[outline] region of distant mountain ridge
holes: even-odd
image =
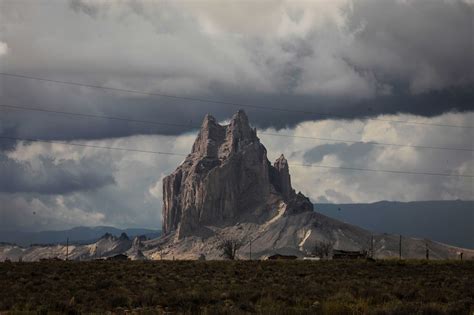
[[[314,204],[315,211],[347,223],[359,226],[372,231],[382,233],[390,233],[429,239],[461,247],[474,249],[474,201],[451,200],[453,201],[427,201],[405,202],[380,201],[375,203],[361,204]]]
[[[0,242],[14,244],[24,247],[33,244],[65,244],[68,237],[71,244],[76,243],[84,244],[89,243],[93,243],[99,239],[105,234],[108,234],[119,237],[123,233],[127,234],[127,236],[131,238],[143,235],[149,238],[155,238],[161,236],[161,231],[157,230],[138,228],[119,229],[111,226],[99,226],[95,227],[76,227],[66,230],[51,231],[29,232],[20,231],[0,230]]]
[[[133,260],[141,260],[146,259],[142,252],[145,248],[146,236],[136,236],[132,239],[124,233],[118,236],[107,233],[94,242],[87,244],[75,244],[67,246],[64,244],[36,245],[25,247],[21,247],[14,245],[3,244],[0,248],[0,261],[10,260],[11,261],[39,261],[43,259],[66,259],[84,261],[98,259],[106,259],[121,254]]]

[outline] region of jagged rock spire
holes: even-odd
[[[214,117],[208,114],[207,114],[204,119],[199,133],[197,138],[195,141],[192,149],[192,153],[198,156],[205,157],[217,157],[219,143],[223,142],[225,137],[225,128],[219,125]]]
[[[250,127],[249,121],[247,115],[243,110],[239,110],[236,114],[234,114],[230,123],[228,130],[233,134],[234,138],[238,139],[242,139],[255,140],[256,136],[256,131]]]
[[[193,146],[192,153],[195,157],[220,158],[226,158],[231,154],[236,152],[244,145],[258,140],[256,134],[256,130],[251,128],[249,122],[248,118],[244,111],[240,110],[235,114],[234,114],[228,126],[221,126],[212,115],[207,114],[204,119],[200,130],[196,140]]]
[[[210,231],[205,226],[224,226],[234,224],[243,220],[257,221],[270,216],[280,201],[288,202],[296,196],[291,186],[287,160],[283,156],[277,161],[274,168],[268,161],[265,148],[257,137],[256,130],[251,127],[247,115],[240,109],[232,118],[229,124],[224,126],[220,125],[213,116],[206,115],[193,147],[192,152],[174,172],[163,179],[163,231],[166,235],[176,230],[178,238],[193,235],[205,236]]]
[[[276,186],[279,191],[287,201],[294,197],[295,193],[291,185],[291,180],[290,176],[288,163],[286,159],[282,153],[281,156],[275,161],[273,166],[276,170],[278,175],[277,180]]]

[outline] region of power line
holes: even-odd
[[[331,142],[354,143],[371,145],[380,146],[387,146],[406,147],[424,149],[444,150],[453,151],[463,151],[474,152],[474,149],[462,148],[440,147],[432,146],[418,145],[400,144],[392,143],[376,142],[372,141],[364,142],[366,141],[349,140],[330,138],[313,137],[307,136],[288,135],[271,133],[264,133],[260,132],[260,134],[265,135],[273,136],[286,137],[306,139],[312,139]]]
[[[121,117],[117,117],[101,115],[80,113],[76,112],[72,112],[53,110],[34,107],[21,106],[2,104],[0,104],[0,107],[32,111],[65,115],[76,116],[86,118],[97,118],[101,119],[114,120],[128,122],[141,123],[155,125],[161,125],[170,126],[199,128],[199,126],[195,126],[188,124],[172,123],[144,120],[132,119]]]
[[[411,171],[389,170],[377,169],[359,168],[349,167],[333,166],[317,164],[297,164],[289,163],[290,166],[313,167],[317,168],[346,170],[355,171],[374,172],[389,173],[400,174],[421,175],[436,176],[451,177],[470,178],[474,178],[474,175],[468,175],[448,173],[439,173],[419,172]],[[0,139],[4,139],[16,141],[20,141],[39,142],[57,144],[76,146],[85,147],[89,147],[99,149],[103,149],[125,151],[144,153],[164,155],[175,156],[188,156],[187,154],[175,153],[171,152],[153,151],[133,149],[116,147],[102,146],[78,143],[66,142],[62,141],[34,139],[28,138],[12,137],[0,136]]]
[[[149,124],[152,125],[160,125],[177,127],[196,128],[200,128],[200,126],[196,125],[176,123],[170,123],[146,120],[130,119],[122,117],[117,117],[101,115],[79,113],[54,110],[32,107],[0,104],[0,107],[39,112],[74,116],[85,118],[94,118],[111,120],[128,122]],[[463,148],[443,147],[420,145],[389,143],[370,141],[367,142],[358,140],[353,140],[303,136],[279,134],[275,133],[259,132],[260,135],[289,138],[295,138],[316,140],[328,142],[336,142],[358,144],[364,144],[378,146],[386,146],[405,147],[421,149],[446,150],[447,151],[461,151],[474,152],[474,149]]]
[[[315,164],[288,164],[294,166],[311,167],[315,167],[331,169],[338,169],[356,171],[375,172],[379,172],[399,174],[423,175],[438,176],[455,177],[459,177],[474,178],[474,175],[467,175],[448,173],[440,173],[420,172],[410,171],[388,170],[375,169],[361,168],[347,167],[335,166],[331,166]]]
[[[102,146],[87,144],[78,143],[61,141],[51,140],[47,140],[27,138],[12,137],[4,136],[0,136],[0,139],[5,139],[15,141],[21,141],[36,142],[45,143],[58,144],[74,146],[85,147],[89,147],[99,149],[116,150],[121,151],[125,151],[143,153],[156,154],[160,155],[181,156],[187,156],[187,154],[171,153],[169,152],[153,151],[136,149],[116,147]]]
[[[79,86],[90,88],[130,93],[174,99],[191,101],[204,103],[219,104],[229,106],[250,108],[262,110],[283,112],[305,114],[309,114],[322,116],[330,118],[336,117],[342,119],[349,119],[342,115],[323,113],[305,110],[289,109],[283,108],[241,103],[209,99],[181,96],[152,92],[148,92],[140,90],[120,88],[99,85],[95,85],[69,81],[64,81],[24,75],[0,72],[0,75],[3,76],[41,81],[68,85]],[[362,119],[369,120],[405,124],[424,125],[429,126],[448,127],[468,129],[474,129],[474,126],[443,124],[430,123],[413,121],[394,120],[378,118],[364,118]]]

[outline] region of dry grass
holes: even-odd
[[[119,313],[129,310],[139,313],[151,314],[164,312],[216,314],[262,313],[267,314],[472,314],[474,310],[474,262],[379,261],[375,262],[357,261],[324,261],[320,262],[302,261],[233,261],[167,261],[145,262],[54,262],[33,263],[0,263],[0,311],[18,312],[101,313],[108,311]]]

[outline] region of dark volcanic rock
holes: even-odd
[[[239,111],[233,117],[229,125],[220,126],[210,114],[205,117],[201,129],[193,146],[192,152],[177,169],[163,180],[163,231],[166,235],[176,230],[179,238],[191,235],[202,235],[206,233],[206,226],[228,226],[243,221],[260,221],[269,218],[283,202],[287,204],[286,209],[299,207],[291,212],[312,211],[312,204],[301,194],[297,195],[291,186],[288,163],[282,155],[272,167],[267,158],[267,153],[256,134],[256,130],[250,127],[247,116],[243,111]]]

